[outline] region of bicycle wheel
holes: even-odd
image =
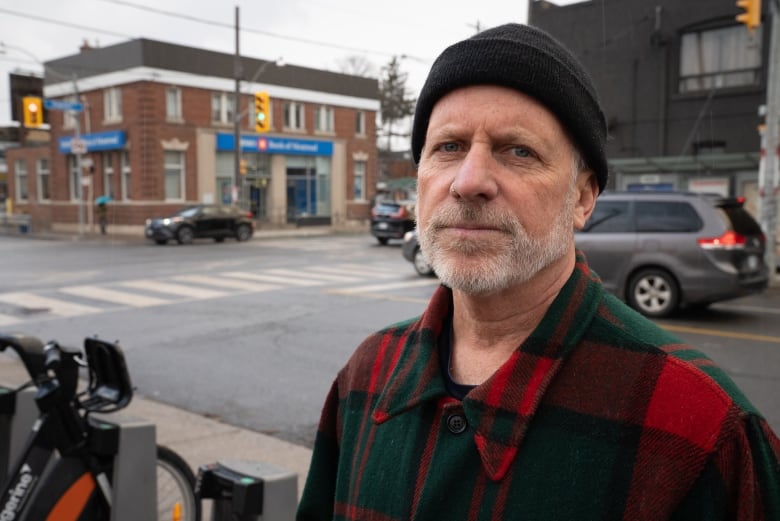
[[[157,450],[156,472],[157,478],[157,521],[200,521],[200,505],[196,500],[194,492],[195,477],[190,467],[179,455],[169,448],[158,445]]]

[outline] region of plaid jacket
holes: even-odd
[[[536,520],[780,520],[780,441],[729,378],[706,357],[654,325],[608,294],[579,255],[576,269],[540,325],[501,368],[460,402],[447,395],[438,360],[437,340],[453,303],[449,289],[440,286],[421,318],[394,325],[365,339],[335,380],[324,407],[307,482],[298,510],[298,520]]]

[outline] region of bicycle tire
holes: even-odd
[[[200,505],[194,493],[195,481],[195,475],[184,459],[168,447],[157,445],[156,471],[157,479],[157,521],[200,521],[201,515]]]

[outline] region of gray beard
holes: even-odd
[[[421,248],[442,283],[453,289],[474,295],[489,295],[528,281],[542,270],[567,254],[574,240],[573,221],[574,190],[570,190],[566,203],[554,220],[550,229],[542,237],[532,237],[515,216],[496,211],[486,206],[460,202],[442,207],[433,214],[427,227],[418,231]],[[475,223],[497,228],[504,233],[504,239],[492,242],[463,240],[453,244],[442,239],[441,230],[452,223]],[[465,257],[478,257],[475,259],[462,259]]]

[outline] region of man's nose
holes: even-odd
[[[498,194],[498,186],[496,178],[497,168],[496,161],[489,146],[480,144],[471,147],[457,167],[457,172],[450,188],[451,194],[457,198],[467,200],[490,200]]]

